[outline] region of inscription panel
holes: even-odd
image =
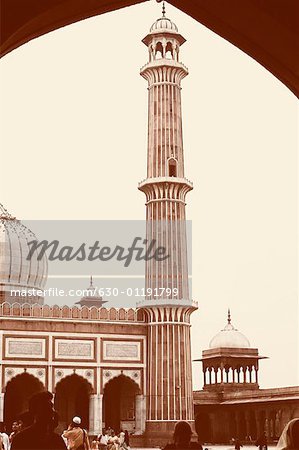
[[[93,361],[95,356],[95,341],[91,339],[90,340],[64,339],[56,338],[54,342],[54,351],[55,359],[62,360],[75,360]]]
[[[141,341],[132,341],[110,340],[102,340],[103,350],[103,361],[128,361],[141,362]]]
[[[46,359],[46,338],[21,337],[17,337],[5,336],[5,342],[4,340],[5,350],[4,354],[6,359]]]

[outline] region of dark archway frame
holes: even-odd
[[[299,42],[297,28],[298,13],[299,5],[297,0],[273,0],[269,1],[253,0],[169,0],[170,3],[239,48],[260,63],[290,89],[299,98]],[[27,42],[51,31],[84,19],[143,2],[144,0],[18,0],[1,0],[1,39],[0,55],[3,56]]]

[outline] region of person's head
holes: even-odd
[[[115,435],[115,431],[112,429],[111,428],[110,434],[113,438]]]
[[[299,448],[299,419],[298,419],[293,423],[292,428],[292,435],[293,447],[295,448]]]
[[[174,436],[173,436],[175,445],[176,444],[183,445],[187,445],[189,444],[191,440],[192,432],[191,427],[188,422],[182,421],[181,421],[176,424],[174,432]]]
[[[18,421],[14,421],[12,424],[12,428],[11,426],[12,432],[17,432],[19,429]]]
[[[0,422],[0,433],[2,433],[6,432],[6,428],[4,422]]]
[[[33,395],[29,401],[29,413],[34,417],[34,421],[39,424],[50,425],[53,419],[54,409],[52,400],[54,395],[47,391],[43,391]]]
[[[19,419],[18,422],[18,428],[20,432],[23,428],[25,428],[23,420]]]
[[[73,416],[72,423],[72,427],[76,428],[80,427],[81,423],[81,418],[79,416],[75,416],[74,418]]]
[[[299,418],[295,418],[288,422],[283,430],[277,445],[277,449],[282,450],[297,450],[299,447]]]
[[[20,431],[21,430],[28,427],[33,424],[34,419],[30,413],[29,411],[25,411],[18,416],[18,422]]]

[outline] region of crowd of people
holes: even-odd
[[[49,392],[40,392],[32,397],[29,402],[29,409],[28,413],[23,420],[13,422],[10,434],[6,433],[3,423],[0,432],[0,450],[130,450],[129,435],[127,431],[120,431],[118,434],[110,428],[103,430],[103,432],[90,442],[87,431],[81,425],[81,418],[77,416],[74,417],[67,429],[60,435],[54,432],[58,425],[58,416],[54,408],[53,401],[53,395]],[[191,441],[193,433],[190,424],[184,421],[181,421],[176,424],[173,437],[173,443],[165,445],[164,450],[180,450],[195,449],[202,450],[201,443]],[[277,445],[277,450],[299,450],[299,417],[292,420],[287,424],[282,433]],[[254,443],[261,450],[267,450],[267,440],[265,434]],[[239,450],[243,446],[236,437],[234,441],[235,450]],[[30,417],[30,421],[24,419]]]
[[[116,434],[114,430],[109,427],[100,434],[94,439],[90,443],[88,436],[87,431],[81,427],[81,417],[75,416],[69,426],[67,430],[62,433],[62,437],[65,443],[68,450],[130,450],[129,435],[128,430],[121,430],[119,434]]]

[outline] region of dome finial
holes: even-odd
[[[228,308],[228,317],[227,318],[228,324],[231,324],[231,315],[230,308]]]
[[[166,10],[165,9],[165,1],[163,1],[162,6],[162,16],[165,17]]]

